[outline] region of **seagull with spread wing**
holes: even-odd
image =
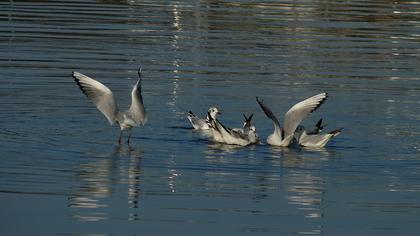
[[[120,126],[121,131],[118,139],[118,143],[121,144],[122,131],[128,128],[129,132],[127,143],[130,143],[131,129],[136,126],[143,125],[147,122],[147,116],[141,93],[141,84],[142,78],[141,67],[138,71],[139,78],[137,82],[134,86],[131,93],[132,101],[131,105],[127,111],[119,111],[116,101],[112,92],[108,87],[97,81],[87,76],[75,71],[72,74],[77,84],[81,90],[94,105],[102,112],[112,126],[116,121]]]
[[[204,119],[200,118],[197,116],[191,111],[190,110],[187,114],[187,117],[191,124],[195,130],[206,130],[210,129],[209,122],[209,115]],[[210,107],[208,111],[208,115],[209,114],[215,118],[216,118],[216,116],[221,114],[221,112],[215,107]]]
[[[252,115],[249,117],[244,116],[246,120],[245,119],[244,127],[239,129],[232,129],[225,126],[217,119],[209,113],[208,114],[210,126],[210,129],[212,133],[213,139],[215,142],[224,143],[232,145],[236,145],[245,146],[258,143],[259,141],[258,135],[255,128],[251,123]]]
[[[256,98],[257,102],[267,117],[273,121],[274,125],[274,131],[267,139],[267,143],[271,145],[287,147],[291,144],[294,138],[294,134],[296,129],[303,119],[307,117],[311,113],[317,109],[320,105],[324,103],[328,96],[328,93],[320,93],[320,94],[313,96],[302,101],[296,104],[286,112],[284,119],[284,127],[281,127],[280,122],[270,109],[264,104],[263,100]]]

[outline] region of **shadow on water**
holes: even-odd
[[[109,208],[115,207],[111,201],[113,194],[117,194],[121,191],[125,192],[125,196],[128,204],[116,203],[120,206],[126,205],[126,207],[133,210],[129,211],[128,220],[138,220],[138,215],[135,209],[139,208],[139,200],[141,193],[140,184],[142,171],[141,162],[144,152],[142,147],[136,148],[132,146],[118,145],[108,154],[101,151],[95,151],[87,153],[86,155],[90,161],[81,163],[77,166],[76,183],[68,200],[68,206],[73,209],[72,214],[75,219],[82,221],[99,221],[109,219]]]

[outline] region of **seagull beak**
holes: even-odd
[[[218,111],[217,114],[219,115],[223,114],[222,113]]]

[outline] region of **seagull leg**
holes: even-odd
[[[121,130],[118,141],[118,144],[121,145],[121,140],[123,131]]]
[[[128,140],[127,139],[127,144],[130,144],[130,140],[132,132],[130,127],[129,131]]]

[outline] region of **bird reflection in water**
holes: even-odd
[[[323,214],[325,193],[325,181],[320,171],[323,167],[328,159],[333,154],[323,149],[311,150],[309,151],[304,149],[300,150],[295,150],[287,148],[272,148],[273,159],[280,162],[279,164],[282,168],[282,173],[281,182],[282,188],[286,190],[286,199],[290,205],[296,206],[297,211],[303,211],[305,219],[316,219],[323,218]],[[322,234],[322,225],[319,225],[312,229],[302,229],[302,234]]]
[[[208,156],[219,155],[225,155],[232,154],[240,150],[243,150],[244,148],[244,147],[236,145],[232,145],[221,143],[211,143],[207,145],[207,149],[204,153]],[[252,149],[252,146],[248,146],[251,147]]]
[[[134,210],[128,210],[128,220],[138,220],[138,210],[140,193],[140,175],[142,174],[141,165],[141,159],[144,151],[140,148],[137,149],[130,146],[121,145],[116,147],[110,155],[102,154],[97,152],[87,153],[85,159],[89,161],[81,163],[77,168],[77,185],[74,189],[73,193],[69,198],[69,207],[77,210],[73,214],[74,218],[81,221],[99,221],[109,219],[113,208],[118,207],[111,205],[110,199],[115,197],[115,195],[126,195],[128,202],[128,209],[136,209]],[[119,207],[123,204],[116,203]]]

